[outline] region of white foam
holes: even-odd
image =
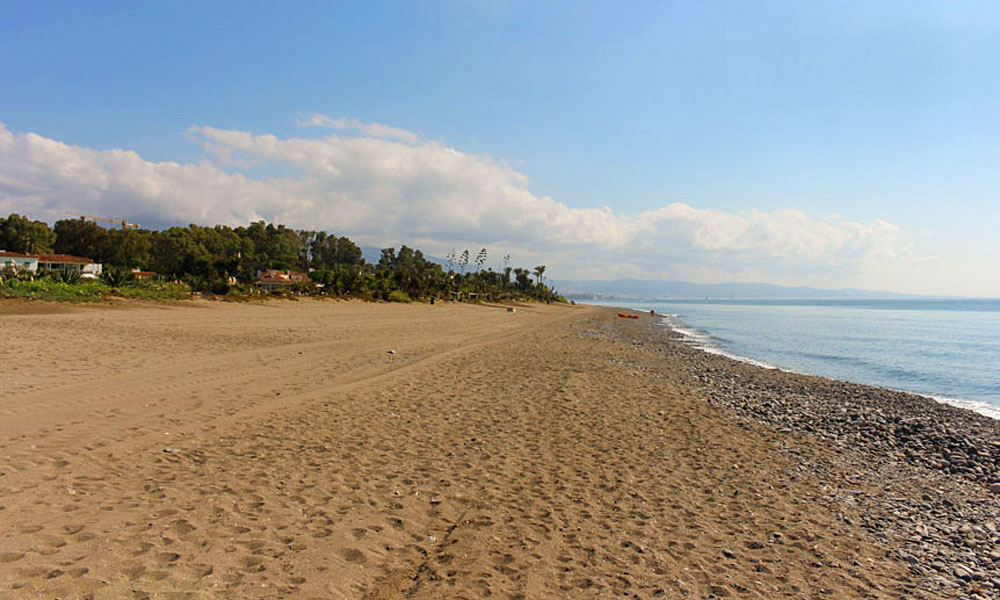
[[[707,353],[723,356],[737,361],[767,369],[781,370],[776,366],[754,359],[729,352],[715,344],[710,335],[704,332],[684,326],[679,320],[680,315],[672,314],[668,315],[661,315],[667,326],[672,331],[682,336],[685,343]]]
[[[737,361],[767,369],[778,370],[788,372],[796,372],[781,368],[758,360],[734,354],[723,349],[716,345],[709,334],[683,325],[679,320],[681,315],[675,314],[660,315],[668,328],[683,337],[683,342],[706,353],[723,356]],[[941,403],[969,410],[996,420],[1000,420],[1000,407],[986,402],[931,395],[905,390],[893,390],[925,397]]]
[[[1000,407],[985,402],[938,396],[927,395],[921,394],[938,402],[965,409],[975,412],[993,419],[1000,420]]]

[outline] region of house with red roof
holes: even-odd
[[[37,272],[38,268],[38,258],[30,255],[10,252],[0,250],[0,269],[10,268],[19,271],[24,271]]]
[[[103,270],[102,265],[89,258],[63,254],[51,254],[47,253],[35,254],[28,254],[0,251],[0,268],[9,267],[36,272],[50,270],[57,270],[67,272],[74,271],[79,273],[86,278],[95,278],[101,275]]]
[[[254,284],[258,287],[265,290],[271,290],[287,288],[300,283],[306,283],[310,282],[309,276],[305,273],[272,269],[267,269],[258,271],[258,276]]]

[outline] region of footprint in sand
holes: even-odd
[[[349,562],[358,564],[366,562],[366,558],[364,554],[360,550],[353,548],[349,548],[342,551],[345,560]]]
[[[192,526],[188,521],[184,519],[180,519],[172,523],[171,528],[178,537],[183,536],[196,530],[196,527]]]
[[[17,561],[21,559],[26,555],[22,552],[5,552],[0,554],[0,564],[9,563]]]
[[[157,562],[164,565],[173,563],[180,559],[180,555],[176,553],[170,552],[163,552],[157,555]]]
[[[246,570],[250,572],[257,572],[264,571],[265,567],[263,564],[263,559],[255,556],[247,556],[242,559],[242,562]]]
[[[85,527],[84,525],[74,524],[69,524],[62,527],[62,529],[66,534],[71,535],[76,534],[83,530]]]

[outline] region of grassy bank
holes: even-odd
[[[90,302],[97,301],[110,297],[119,297],[150,300],[183,299],[190,298],[190,289],[186,284],[170,282],[160,282],[139,280],[115,288],[102,280],[83,280],[71,283],[54,280],[50,278],[39,278],[33,281],[13,279],[0,283],[0,298],[33,299],[70,302]]]

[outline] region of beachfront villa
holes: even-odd
[[[309,276],[305,273],[272,269],[267,269],[258,271],[257,280],[254,282],[256,286],[264,290],[271,290],[287,288],[299,283],[307,283],[310,281]]]
[[[63,254],[38,254],[38,259],[39,269],[46,270],[57,270],[67,272],[78,272],[84,277],[94,278],[98,277],[102,274],[103,270],[102,264],[96,262],[89,258]]]
[[[11,268],[33,272],[52,270],[68,272],[76,272],[86,278],[96,278],[102,274],[103,270],[102,264],[96,262],[89,258],[63,254],[28,254],[0,251],[0,268]]]
[[[38,258],[33,256],[3,251],[0,251],[0,269],[10,268],[16,270],[23,270],[33,272],[37,272],[38,268]]]
[[[138,268],[134,268],[130,270],[132,274],[136,279],[149,279],[156,276],[158,274],[154,271],[142,270]]]

